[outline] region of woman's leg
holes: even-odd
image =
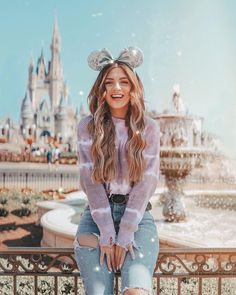
[[[75,257],[81,276],[84,286],[86,295],[113,295],[114,283],[114,272],[109,272],[105,259],[101,267],[99,262],[100,254],[100,248],[98,242],[99,231],[91,216],[89,209],[86,209],[82,215],[76,236],[74,246]]]
[[[122,294],[129,295],[140,295],[142,294],[149,295],[153,294],[153,285],[152,287],[153,274],[156,264],[157,256],[158,258],[159,245],[156,226],[153,218],[150,212],[146,211],[139,225],[138,231],[135,234],[135,246],[134,248],[135,258],[133,261],[128,251],[124,263],[121,269],[122,287]]]

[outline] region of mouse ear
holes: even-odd
[[[139,66],[143,63],[143,55],[142,51],[139,48],[135,47],[127,47],[129,48],[124,48],[121,52],[119,56],[116,60],[117,61],[118,61],[128,64],[131,68],[135,68]]]
[[[97,71],[101,71],[106,65],[114,62],[114,60],[112,56],[108,51],[108,50],[104,48],[100,51],[97,50],[92,52],[91,53],[88,57],[88,64],[92,69]]]

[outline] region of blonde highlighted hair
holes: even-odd
[[[99,74],[89,94],[88,98],[89,108],[93,118],[88,125],[88,130],[93,139],[91,153],[94,166],[92,173],[92,180],[95,182],[109,182],[113,180],[116,174],[115,151],[115,127],[111,117],[110,109],[105,99],[106,92],[105,89],[105,80],[109,72],[116,67],[120,67],[125,73],[131,84],[131,88],[130,95],[131,97],[127,114],[126,113],[125,123],[128,128],[128,139],[126,145],[126,157],[128,165],[128,181],[135,183],[143,178],[145,163],[142,153],[145,147],[145,141],[142,137],[142,134],[145,127],[144,120],[144,113],[145,109],[144,102],[144,95],[142,83],[137,74],[128,66],[123,63],[116,62],[103,68]]]

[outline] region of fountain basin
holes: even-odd
[[[235,225],[236,221],[236,216],[235,211],[222,209],[203,208],[197,207],[194,200],[191,196],[190,191],[185,194],[190,196],[184,198],[184,202],[187,212],[189,212],[186,217],[185,221],[177,223],[169,223],[164,221],[164,217],[162,215],[162,207],[160,206],[155,207],[153,212],[157,226],[160,240],[163,247],[186,248],[190,247],[195,248],[208,248],[212,247],[223,248],[228,248],[235,247],[236,243],[236,229]]]
[[[221,209],[201,208],[196,205],[194,198],[200,194],[207,193],[223,194],[224,190],[220,192],[215,190],[203,191],[195,191],[193,190],[185,191],[184,203],[188,213],[185,222],[171,223],[165,222],[162,213],[162,205],[159,196],[166,190],[163,188],[159,188],[151,199],[153,207],[151,211],[156,223],[161,247],[176,247],[180,248],[187,247],[202,248],[215,247],[228,248],[235,247],[236,243],[236,216],[235,211]],[[43,228],[43,238],[41,242],[41,246],[46,247],[62,247],[69,248],[73,247],[73,242],[75,237],[81,214],[87,203],[82,192],[77,192],[71,197],[70,195],[69,200],[73,199],[74,205],[60,204],[63,201],[52,201],[54,207],[64,205],[53,209],[41,216],[41,224]],[[236,196],[236,191],[226,191],[224,192]],[[46,206],[49,211],[49,205],[46,201]],[[79,201],[84,201],[77,207]]]
[[[41,247],[56,247],[71,248],[73,244],[74,239],[80,218],[80,214],[82,213],[82,209],[73,207],[74,208],[55,209],[44,214],[41,219],[41,224],[43,228],[43,238],[41,242]],[[71,220],[74,219],[74,222]]]
[[[78,224],[80,219],[80,215],[87,203],[87,199],[85,193],[81,191],[78,192],[74,192],[70,194],[63,200],[42,201],[37,203],[38,209],[38,223],[40,223],[43,228],[43,237],[41,241],[41,247],[72,247],[74,238]]]

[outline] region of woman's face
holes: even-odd
[[[129,106],[130,96],[131,84],[126,74],[122,68],[118,67],[116,67],[111,70],[108,74],[105,80],[105,84],[106,94],[105,99],[109,106],[111,111],[112,116],[120,118],[125,118]]]

